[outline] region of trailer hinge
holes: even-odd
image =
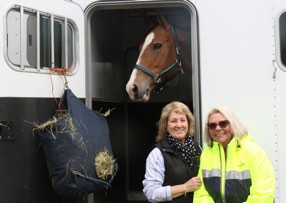
[[[278,66],[275,60],[272,61],[273,66],[274,70],[273,68],[273,74],[272,77],[274,81],[276,78],[276,73],[278,68],[276,67]]]

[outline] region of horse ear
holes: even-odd
[[[164,17],[158,10],[157,13],[158,14],[157,17],[158,21],[161,26],[166,27],[171,24],[167,21],[166,17]]]

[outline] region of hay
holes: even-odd
[[[0,123],[0,127],[4,127],[9,128],[9,125],[6,125],[2,123]]]
[[[104,179],[105,181],[108,177],[113,175],[113,170],[115,162],[115,161],[109,153],[107,149],[105,149],[105,150],[96,154],[95,159],[95,166],[98,177]]]
[[[54,126],[54,124],[58,122],[59,118],[53,117],[53,118],[49,120],[44,123],[41,124],[33,123],[36,128],[34,129],[41,130],[45,130],[46,128],[50,128]]]
[[[58,130],[57,129],[55,124],[59,122],[62,119],[64,119],[66,124],[67,128],[63,129],[64,131],[68,130],[72,136],[73,138],[76,133],[76,129],[73,123],[73,121],[71,115],[68,113],[66,113],[62,115],[59,114],[58,117],[55,117],[55,116],[47,121],[41,124],[38,124],[34,122],[32,124],[36,127],[32,130],[44,131],[45,130],[49,132],[53,137],[55,140],[56,138],[56,137],[54,133],[54,130]]]
[[[98,111],[96,111],[100,113],[105,117],[109,116],[111,113],[115,108],[109,109],[104,113],[101,113],[102,109],[102,108]]]

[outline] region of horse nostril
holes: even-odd
[[[132,91],[134,94],[135,95],[139,94],[138,93],[138,89],[137,85],[133,85],[132,90]]]

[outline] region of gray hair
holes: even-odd
[[[209,117],[214,114],[219,113],[223,115],[229,122],[230,128],[234,138],[235,138],[239,141],[240,141],[242,137],[248,134],[248,130],[247,129],[240,121],[236,116],[229,108],[225,107],[215,107],[209,112],[205,122],[204,131],[204,139],[208,146],[212,146],[213,142],[213,141],[209,133],[209,130],[207,125],[208,123]]]

